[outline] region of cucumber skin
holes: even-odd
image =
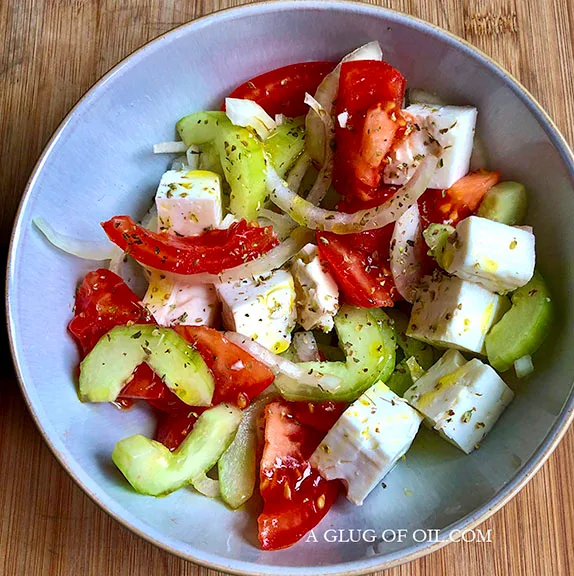
[[[526,189],[522,184],[511,181],[505,181],[496,185],[486,192],[477,212],[478,216],[499,222],[510,226],[521,225],[526,214],[528,202]]]
[[[395,351],[396,345],[395,332],[387,315],[379,308],[365,309],[344,305],[335,317],[335,327],[339,336],[340,344],[346,355],[346,362],[307,362],[298,364],[305,369],[337,376],[342,379],[341,389],[334,393],[313,386],[301,384],[282,374],[277,376],[275,383],[284,398],[294,401],[330,401],[352,402],[377,380],[386,381],[393,372],[395,365]],[[368,329],[367,342],[361,342],[361,337],[365,335]],[[363,327],[357,331],[358,326]]]
[[[233,440],[241,419],[241,411],[233,406],[221,404],[204,412],[200,416],[191,432],[173,453],[163,445],[140,434],[131,436],[118,442],[112,452],[112,460],[135,490],[141,494],[153,496],[163,496],[192,483],[194,478],[209,471],[216,463]]]
[[[293,119],[285,119],[264,142],[265,151],[270,155],[273,165],[279,176],[283,177],[292,166],[303,151],[305,147],[305,140],[304,117],[300,117]]]
[[[501,373],[510,369],[516,360],[526,355],[531,355],[541,346],[549,331],[553,316],[553,305],[549,291],[541,275],[536,271],[532,279],[524,286],[516,290],[511,296],[512,306],[497,323],[491,329],[485,340],[487,356],[490,364]]]
[[[101,338],[96,345],[80,364],[79,393],[81,401],[98,402],[110,402],[115,400],[138,365],[145,361],[163,380],[166,384],[183,402],[194,406],[209,405],[215,389],[213,377],[199,353],[195,350],[173,330],[149,324],[141,325],[135,324],[131,326],[116,326]]]

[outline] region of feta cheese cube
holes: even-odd
[[[412,132],[389,152],[390,160],[384,171],[384,181],[389,184],[402,185],[409,180],[424,157],[429,153],[438,156],[437,170],[431,180],[429,188],[447,189],[468,173],[472,153],[477,112],[476,108],[467,106],[438,106],[430,104],[415,104],[406,108],[405,113],[412,118]]]
[[[159,325],[164,326],[171,326],[176,324],[187,325],[203,325],[214,327],[218,325],[220,305],[213,285],[192,285],[169,280],[169,275],[151,271],[148,287],[143,302],[152,314]]]
[[[380,381],[358,398],[340,417],[310,458],[311,465],[317,468],[323,477],[329,480],[341,479],[347,490],[347,498],[356,505],[361,505],[365,498],[390,471],[398,460],[407,452],[420,426],[422,416]]]
[[[200,234],[207,229],[220,227],[223,217],[221,195],[221,180],[218,174],[202,170],[168,170],[162,177],[156,195],[156,203],[160,230],[171,230],[183,236],[191,236]]]
[[[406,335],[438,347],[450,347],[480,354],[483,353],[485,337],[491,327],[509,307],[508,299],[493,293],[477,284],[441,274],[424,277],[416,293]]]
[[[470,216],[457,224],[456,233],[447,242],[443,256],[443,262],[446,270],[464,280],[477,283],[493,292],[504,293],[515,290],[524,285],[533,277],[535,262],[535,238],[532,232],[476,216]]]
[[[298,254],[291,267],[297,298],[297,315],[298,323],[306,330],[311,330],[318,327],[325,332],[329,332],[334,326],[333,318],[336,314],[339,306],[339,292],[338,287],[332,276],[323,266],[319,258],[317,247],[312,244],[306,244]]]
[[[468,454],[476,448],[492,428],[504,410],[515,396],[512,391],[499,376],[494,369],[476,358],[456,368],[450,373],[444,374],[444,370],[433,371],[434,366],[405,393],[405,399],[425,416],[425,422],[432,426],[445,439],[458,448]],[[444,361],[443,367],[450,364]]]
[[[289,347],[291,340],[291,332],[295,326],[296,314],[296,309],[295,305],[296,297],[293,278],[289,272],[282,270],[277,270],[269,276],[259,279],[244,279],[240,281],[220,284],[216,288],[222,307],[223,322],[226,329],[236,331],[251,338],[276,353],[281,353]]]

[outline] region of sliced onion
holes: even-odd
[[[274,119],[277,126],[282,125],[285,119],[285,116],[282,114],[275,114],[275,118]]]
[[[409,370],[412,381],[415,382],[419,379],[425,374],[425,370],[421,367],[417,360],[413,355],[406,360],[406,364]]]
[[[515,228],[525,231],[531,234],[533,234],[533,227],[528,225],[525,225],[521,226],[515,226]]]
[[[247,278],[268,274],[273,270],[281,267],[300,251],[302,247],[314,239],[314,233],[310,230],[303,228],[297,228],[289,238],[259,258],[227,270],[218,275],[205,273],[186,275],[162,271],[159,273],[163,274],[173,282],[191,285],[202,284],[217,284],[236,281]]]
[[[427,188],[436,168],[436,156],[427,156],[420,164],[412,178],[391,198],[386,202],[378,207],[362,210],[352,214],[322,209],[316,206],[294,193],[278,175],[271,165],[267,165],[267,187],[271,200],[300,224],[314,230],[330,231],[339,234],[347,234],[380,228],[399,219],[417,200]]]
[[[311,165],[311,159],[306,152],[303,152],[297,160],[295,164],[291,169],[288,174],[287,178],[287,182],[288,186],[291,190],[298,191],[301,186],[304,177],[307,171]]]
[[[416,288],[423,274],[421,257],[423,253],[423,241],[421,221],[417,202],[415,203],[396,221],[390,245],[390,267],[397,290],[407,302],[412,303],[414,299]]]
[[[184,170],[188,166],[187,162],[188,162],[187,158],[186,154],[178,156],[171,162],[170,166],[170,170]]]
[[[235,332],[224,332],[226,338],[250,354],[271,369],[276,374],[283,374],[300,383],[315,386],[327,392],[336,392],[342,383],[342,379],[336,376],[328,374],[324,374],[314,371],[310,374],[295,363],[289,361],[273,353],[263,346],[248,337]]]
[[[307,362],[320,361],[319,349],[314,335],[312,331],[304,331],[302,332],[298,332],[293,335],[292,343],[297,357],[297,362]]]
[[[220,486],[219,481],[208,477],[205,473],[191,480],[192,486],[201,494],[210,498],[216,498],[220,496]]]
[[[515,373],[518,378],[524,378],[529,375],[534,371],[534,366],[531,355],[525,355],[514,362]]]
[[[155,144],[153,147],[153,154],[161,154],[186,153],[187,148],[184,142],[180,141],[171,141]]]
[[[190,170],[197,170],[199,166],[199,161],[201,152],[199,146],[192,145],[187,148],[186,152],[186,156],[187,164],[186,168]]]
[[[299,225],[291,219],[291,217],[286,214],[274,212],[271,210],[265,208],[260,210],[258,220],[261,225],[271,225],[274,231],[281,240],[286,240]]]
[[[103,239],[100,241],[94,241],[82,240],[62,234],[54,229],[50,224],[40,217],[36,217],[31,221],[50,243],[62,251],[80,258],[90,260],[99,261],[112,259],[117,253],[117,247],[107,239]]]
[[[225,105],[226,115],[234,125],[239,126],[252,128],[263,141],[269,136],[270,132],[276,129],[277,125],[276,121],[258,104],[252,100],[233,98],[225,98]]]
[[[323,79],[314,96],[316,101],[320,104],[328,115],[332,117],[334,104],[338,91],[341,63],[360,60],[382,60],[382,51],[378,42],[374,41],[358,48],[344,57],[334,70]],[[325,134],[321,120],[312,112],[308,112],[306,119],[306,149],[311,158],[320,164],[323,164],[325,147]]]
[[[332,117],[324,109],[313,97],[306,93],[304,102],[311,107],[311,108],[321,120],[324,131],[324,143],[323,162],[316,180],[307,197],[307,201],[319,206],[331,186],[333,169],[333,156],[334,156],[332,143],[334,139],[335,132]]]
[[[237,219],[233,214],[229,213],[222,220],[219,226],[217,227],[220,229],[228,229],[230,226],[238,221]]]

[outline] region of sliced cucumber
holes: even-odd
[[[97,402],[110,402],[116,399],[137,366],[143,362],[147,364],[184,403],[194,406],[210,405],[214,390],[214,380],[200,354],[196,351],[172,329],[159,327],[152,325],[135,325],[130,326],[117,326],[104,335],[80,364],[79,392],[82,401]]]
[[[526,188],[521,183],[510,181],[506,181],[498,184],[488,190],[482,200],[477,213],[478,216],[509,225],[521,225],[526,214],[528,201]]]
[[[222,128],[228,128],[232,126],[228,118],[224,112],[214,111],[212,112],[199,112],[188,115],[178,121],[176,125],[176,129],[179,135],[186,146],[196,145],[200,145],[214,141],[219,135]]]
[[[451,235],[455,233],[455,228],[449,225],[432,223],[423,231],[423,235],[425,242],[429,248],[428,254],[436,260],[441,267],[445,268],[446,264],[444,256],[448,240]]]
[[[305,146],[305,134],[304,117],[294,118],[296,119],[285,118],[282,124],[277,127],[264,142],[265,151],[271,156],[274,168],[282,178],[292,166],[303,151]]]
[[[496,370],[503,372],[510,369],[515,361],[527,355],[532,355],[541,345],[548,333],[552,319],[553,309],[552,300],[548,289],[541,275],[536,271],[533,278],[524,286],[515,291],[511,296],[512,306],[491,329],[485,340],[486,350],[489,362]]]
[[[282,374],[278,375],[275,382],[281,393],[287,400],[306,401],[322,401],[327,400],[352,402],[363,392],[378,379],[385,381],[392,373],[395,363],[395,332],[387,315],[378,308],[364,309],[344,305],[335,317],[335,326],[339,339],[339,345],[346,355],[346,362],[307,362],[298,364],[309,372],[313,371],[325,374],[330,374],[340,377],[342,381],[339,390],[334,392],[325,390],[316,386],[301,383]]]
[[[162,444],[138,434],[119,441],[113,450],[112,459],[122,473],[137,492],[153,496],[165,495],[193,482],[195,478],[200,478],[215,465],[223,453],[232,442],[241,419],[241,410],[228,405],[221,404],[204,412],[196,422],[191,432],[173,453]]]
[[[406,390],[414,384],[410,374],[410,371],[406,363],[406,359],[403,359],[397,366],[389,378],[386,382],[387,387],[397,394],[397,395],[402,397]]]
[[[245,410],[234,440],[218,461],[218,472],[220,489],[222,500],[233,509],[237,509],[250,499],[254,492],[257,476],[257,429],[258,421],[266,405],[274,399],[271,395],[259,399]]]

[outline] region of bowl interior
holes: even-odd
[[[9,277],[9,321],[16,360],[33,412],[63,464],[98,502],[138,532],[187,557],[228,570],[262,573],[328,573],[346,570],[367,570],[417,551],[429,544],[413,541],[413,530],[460,528],[503,498],[546,450],[571,404],[574,333],[570,294],[574,293],[570,263],[574,258],[573,159],[538,109],[501,71],[471,49],[438,30],[396,13],[357,4],[304,2],[255,5],[201,19],[152,43],[119,66],[88,94],[58,132],[34,174],[15,229]],[[72,313],[74,290],[82,275],[97,266],[54,250],[31,226],[31,218],[39,215],[66,234],[91,239],[103,237],[99,222],[117,214],[143,215],[152,200],[159,177],[168,165],[168,158],[151,154],[152,144],[174,138],[174,122],[186,113],[218,106],[223,96],[239,83],[268,69],[303,60],[333,60],[371,39],[381,42],[385,59],[402,71],[411,87],[422,87],[445,96],[450,103],[471,103],[479,108],[479,132],[486,145],[492,166],[502,171],[504,179],[517,179],[529,187],[531,200],[528,221],[536,230],[538,265],[550,282],[559,312],[553,333],[536,359],[536,375],[526,382],[513,384],[517,397],[479,450],[467,457],[424,429],[407,456],[360,508],[342,498],[315,531],[316,539],[279,552],[263,553],[257,546],[253,508],[232,513],[220,503],[186,489],[157,500],[135,494],[111,464],[110,454],[116,441],[137,432],[152,433],[152,420],[143,408],[121,413],[108,405],[83,405],[78,401],[73,378],[79,356],[65,329]],[[379,537],[375,542],[331,542],[324,539],[326,529],[373,529]],[[402,542],[379,538],[384,529],[406,529],[408,535]]]

